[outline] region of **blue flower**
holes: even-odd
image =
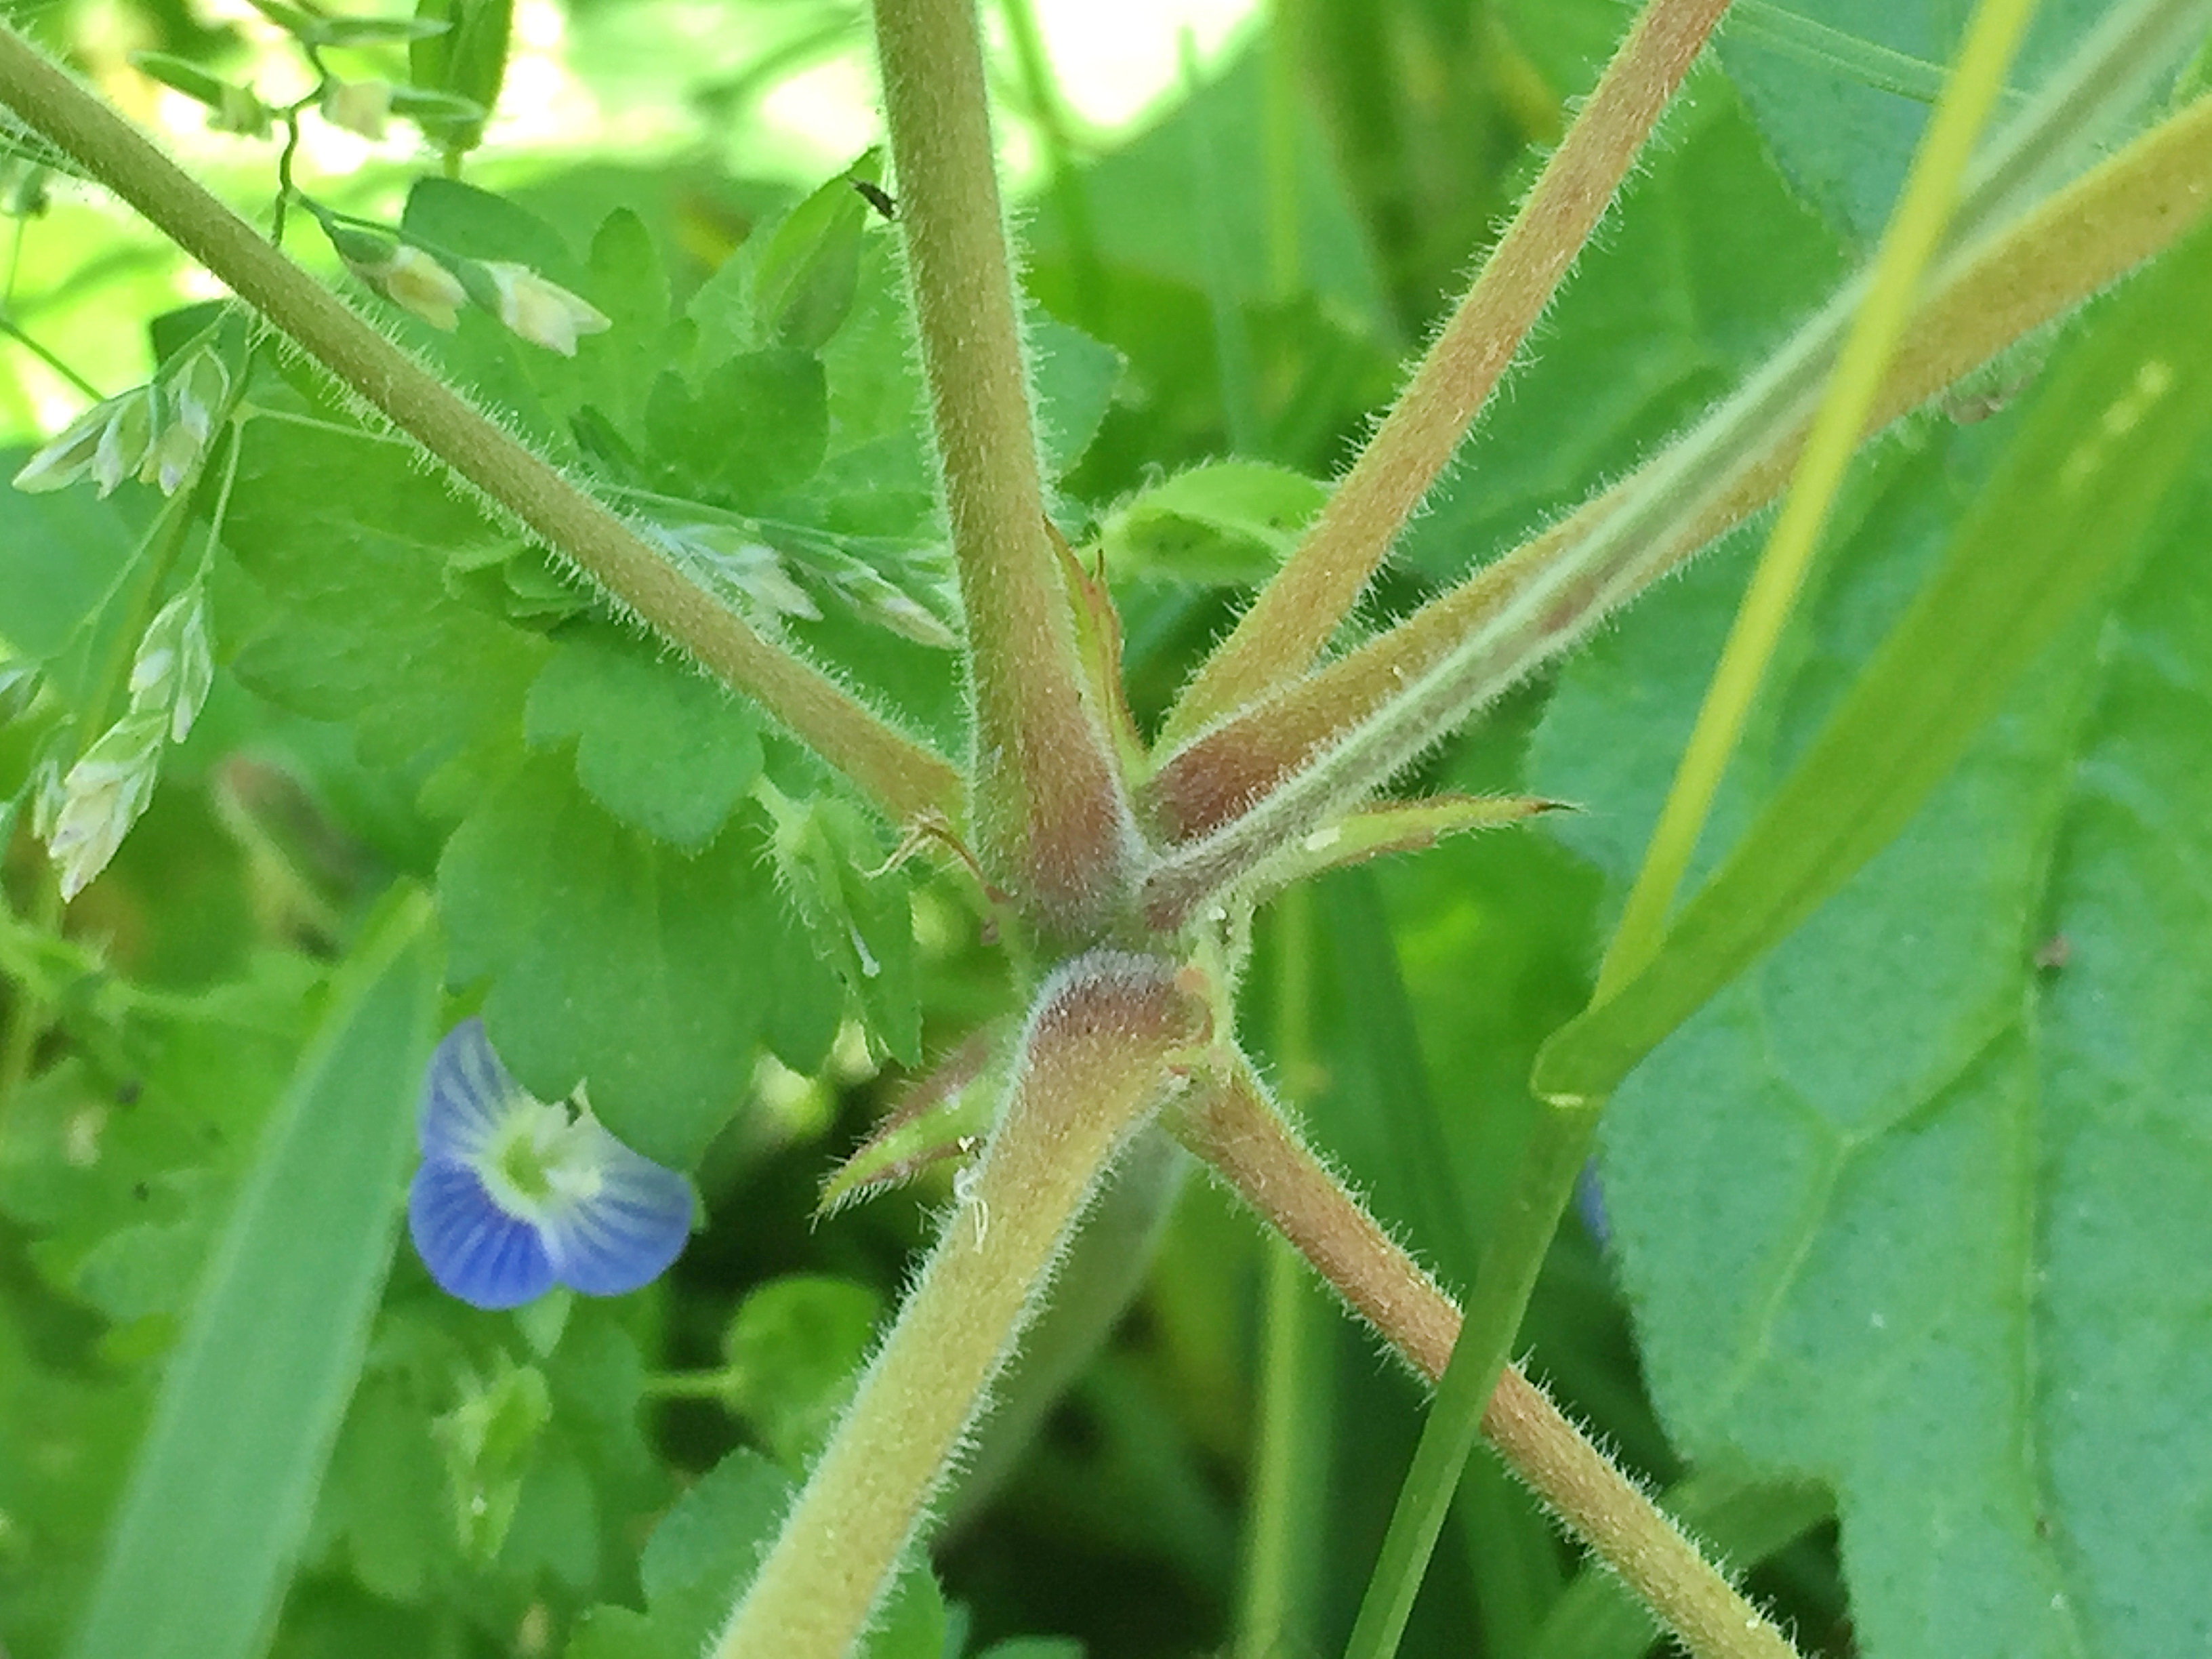
[[[437,1047],[428,1067],[420,1113],[419,1141],[423,1160],[411,1182],[408,1216],[416,1248],[436,1283],[455,1297],[484,1310],[516,1307],[560,1285],[589,1294],[618,1296],[647,1284],[669,1267],[686,1241],[692,1213],[692,1193],[686,1179],[624,1147],[586,1110],[537,1101],[506,1071],[477,1018],[459,1024]]]

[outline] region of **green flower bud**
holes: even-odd
[[[43,493],[64,488],[90,471],[108,423],[117,410],[114,399],[95,404],[83,412],[62,433],[34,453],[14,477],[14,487],[27,493]]]
[[[578,336],[600,333],[611,326],[611,320],[575,294],[542,277],[525,265],[508,262],[480,262],[465,272],[479,301],[518,337],[569,357],[574,355]]]

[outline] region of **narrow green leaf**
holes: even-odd
[[[191,97],[212,109],[222,110],[227,99],[235,95],[238,89],[193,62],[167,53],[154,52],[134,52],[129,56],[131,65],[158,82]]]
[[[434,121],[471,121],[481,123],[487,113],[469,100],[453,94],[426,90],[405,85],[391,88],[391,108],[394,114],[413,119],[426,125]]]
[[[305,37],[313,44],[333,46],[362,46],[397,42],[411,42],[448,32],[448,23],[430,17],[392,18],[359,16],[318,18],[312,33]]]
[[[417,0],[414,16],[419,27],[409,40],[410,69],[415,83],[424,89],[453,94],[477,107],[476,116],[422,119],[424,134],[451,154],[464,152],[481,143],[485,120],[496,104],[504,76],[512,29],[514,0]]]
[[[768,237],[753,271],[753,312],[775,343],[817,351],[842,327],[854,302],[864,233],[873,212],[854,182],[880,183],[882,173],[880,149],[872,149],[850,168],[822,185],[792,210]]]
[[[1719,988],[1797,925],[1901,829],[2002,702],[2008,690],[2069,619],[2112,586],[2212,420],[2212,362],[2202,344],[2212,333],[2212,234],[2200,232],[2132,289],[2045,385],[2022,433],[1955,539],[1942,568],[1883,645],[1841,708],[1734,853],[1680,915],[1653,960],[1617,992],[1555,1034],[1539,1057],[1534,1085],[1545,1095],[1601,1095]]]
[[[315,1492],[362,1358],[370,1317],[391,1259],[421,1069],[428,1048],[437,982],[427,899],[411,892],[393,903],[339,974],[327,1018],[264,1133],[261,1154],[216,1249],[167,1376],[85,1620],[71,1651],[81,1659],[244,1659],[259,1650],[307,1524]]]
[[[989,1042],[973,1038],[939,1064],[824,1181],[815,1213],[826,1216],[852,1201],[910,1178],[934,1163],[974,1152],[988,1132],[999,1104],[1004,1080],[985,1068],[991,1053]]]

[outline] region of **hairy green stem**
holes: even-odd
[[[1047,933],[1066,939],[1097,932],[1123,902],[1134,830],[1110,743],[1086,699],[1070,610],[1049,533],[995,168],[974,0],[875,0],[877,42],[916,323],[956,564],[966,613],[975,726],[971,823],[977,853],[990,879],[1020,901]]]
[[[580,567],[615,599],[735,690],[752,697],[899,821],[959,810],[959,778],[947,763],[890,726],[826,674],[775,646],[685,576],[618,517],[504,431],[282,254],[177,167],[143,135],[9,29],[0,27],[0,100],[229,286],[347,386],[467,483]]]
[[[1808,568],[1826,513],[1881,390],[1924,269],[1936,252],[1972,146],[1996,101],[2035,0],[1980,0],[1955,70],[1922,142],[1807,441],[1792,488],[1732,631],[1628,903],[1598,974],[1598,997],[1649,960],[1758,684]],[[1578,1173],[1590,1154],[1604,1103],[1602,1097],[1548,1098],[1516,1176],[1508,1206],[1486,1245],[1467,1315],[1383,1543],[1383,1561],[1399,1571],[1379,1574],[1356,1625],[1347,1659],[1387,1659],[1394,1652],[1475,1435],[1478,1416],[1504,1369]]]
[[[1176,842],[1146,874],[1141,908],[1157,926],[1173,923],[1288,842],[1362,798],[1476,708],[1587,634],[1598,621],[1774,496],[1802,449],[1818,389],[1863,285],[1849,283],[1730,400],[1636,475],[1359,649],[1214,727],[1164,760],[1147,788],[1147,814]],[[2058,86],[2038,101],[1978,178],[1954,221],[1954,241],[1966,247],[1946,263],[1899,349],[1867,429],[1886,425],[2013,341],[2064,313],[2183,234],[2212,200],[2212,100],[2202,100],[1997,234],[1984,235],[2073,143],[2110,116],[2109,103],[2138,98],[2156,46],[2172,46],[2180,25],[2212,15],[2209,0],[2144,0],[2099,32]]]
[[[1168,719],[1163,740],[1171,743],[1304,671],[1344,618],[1406,521],[1445,467],[1630,171],[1635,159],[1729,0],[1652,0],[1633,25],[1511,225],[1383,422],[1298,546],[1200,673]]]
[[[843,1419],[783,1524],[775,1543],[712,1650],[717,1659],[842,1659],[860,1636],[999,1370],[1032,1313],[1071,1230],[1117,1152],[1162,1096],[1170,1057],[1199,1034],[1170,962],[1101,951],[1077,958],[1048,981],[1033,1013],[1004,1117]]]
[[[1170,1127],[1249,1206],[1296,1245],[1353,1311],[1366,1320],[1426,1378],[1442,1377],[1461,1333],[1462,1317],[1451,1300],[1306,1146],[1267,1100],[1257,1079],[1245,1071],[1226,1087],[1207,1091],[1175,1111]],[[1480,1414],[1481,1432],[1508,1465],[1577,1537],[1613,1571],[1698,1659],[1796,1659],[1796,1650],[1771,1620],[1744,1597],[1662,1512],[1516,1368],[1507,1365]]]

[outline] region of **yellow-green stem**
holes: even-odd
[[[1444,468],[1603,213],[1729,0],[1652,0],[1633,25],[1525,203],[1385,420],[1301,543],[1196,678],[1169,718],[1162,739],[1170,744],[1304,671],[1345,617],[1405,523]]]
[[[1927,269],[1944,235],[1972,151],[2002,91],[2015,49],[2034,10],[2034,0],[1979,0],[1957,64],[1934,112],[1878,252],[1868,289],[1818,408],[1787,496],[1733,625],[1639,872],[1598,974],[1594,998],[1601,1000],[1647,963],[1663,933],[1667,916],[1768,662],[1803,584],[1831,506],[1871,412],[1876,408]]]
[[[1119,772],[1102,723],[1086,702],[1068,602],[1050,541],[995,168],[974,0],[875,0],[877,41],[913,299],[954,554],[966,615],[975,723],[972,822],[976,851],[990,879],[1015,896],[1049,933],[1065,938],[1097,931],[1122,901],[1134,836]]]
[[[345,385],[458,475],[596,580],[617,600],[735,690],[750,696],[865,791],[895,821],[959,811],[959,777],[945,761],[897,732],[824,673],[774,646],[635,534],[623,520],[505,432],[271,246],[127,123],[10,30],[0,26],[0,100],[256,308]]]

